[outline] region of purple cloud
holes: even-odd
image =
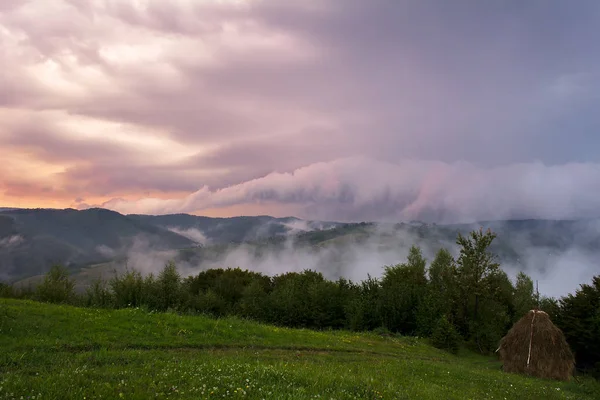
[[[8,1],[0,5],[0,64],[0,155],[13,165],[0,180],[0,200],[8,201],[21,192],[39,198],[44,187],[69,201],[78,196],[122,211],[151,212],[195,211],[266,203],[274,213],[284,208],[312,218],[357,220],[419,218],[438,221],[504,217],[567,217],[595,215],[600,141],[599,57],[594,39],[600,34],[600,6],[595,2],[496,3],[374,0],[188,2],[183,0],[134,2],[61,1],[47,2]],[[158,192],[172,200],[139,199],[148,192]]]
[[[281,204],[293,205],[301,217],[343,220],[405,220],[418,219],[427,221],[448,223],[494,219],[535,218],[560,219],[599,216],[600,200],[595,194],[600,190],[600,165],[577,163],[559,166],[549,166],[539,163],[531,163],[483,169],[468,163],[448,163],[411,160],[395,164],[379,162],[364,158],[348,158],[326,163],[318,163],[287,173],[272,173],[264,177],[217,190],[204,187],[184,198],[165,200],[147,198],[136,201],[112,200],[102,206],[126,213],[145,213],[160,214],[187,212],[203,212],[201,210],[257,203],[267,206]]]

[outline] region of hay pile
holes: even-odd
[[[500,342],[499,352],[503,365],[503,370],[507,372],[524,374],[544,378],[563,380],[570,380],[573,374],[575,359],[561,330],[552,323],[547,313],[537,310],[531,310],[517,322]]]

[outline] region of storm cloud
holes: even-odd
[[[366,220],[413,219],[441,222],[504,218],[566,218],[595,217],[600,204],[600,113],[600,57],[595,38],[600,35],[600,3],[593,1],[504,2],[359,0],[223,0],[124,1],[102,0],[35,2],[11,0],[0,5],[0,159],[0,201],[10,206],[72,206],[103,205],[118,211],[155,213],[184,212],[228,215],[232,213],[293,214],[313,219]]]
[[[265,205],[290,204],[295,206],[299,216],[344,221],[356,220],[357,216],[373,221],[400,220],[417,220],[442,223],[471,222],[487,220],[534,218],[551,219],[572,219],[596,216],[600,207],[600,166],[593,164],[571,164],[551,167],[540,163],[527,163],[484,169],[462,162],[452,164],[411,160],[396,164],[377,162],[367,158],[349,158],[327,163],[318,163],[287,173],[272,173],[264,177],[217,190],[204,187],[184,198],[167,200],[147,198],[138,201],[112,200],[102,205],[125,213],[138,213],[142,211],[154,214],[180,213],[243,204],[261,203]]]

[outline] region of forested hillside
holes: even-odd
[[[455,241],[457,233],[465,234],[480,227],[491,228],[498,235],[490,247],[503,267],[513,276],[520,270],[539,277],[548,275],[550,281],[541,287],[542,292],[559,293],[558,279],[569,278],[568,270],[573,269],[569,290],[574,289],[576,275],[588,278],[600,271],[593,261],[599,256],[600,238],[597,220],[563,221],[524,220],[520,221],[495,221],[458,225],[441,225],[418,223],[345,223],[305,221],[294,218],[253,217],[211,218],[182,214],[161,216],[125,215],[102,209],[78,210],[13,210],[0,210],[0,280],[35,285],[53,264],[65,265],[73,274],[81,290],[96,276],[107,277],[107,271],[122,271],[128,266],[148,272],[158,272],[167,261],[174,261],[185,276],[212,268],[238,267],[270,274],[311,269],[321,272],[328,280],[343,277],[355,280],[364,279],[367,275],[380,276],[384,265],[396,264],[405,259],[411,246],[419,246],[425,257],[431,260],[439,248],[446,248],[455,256],[458,250]]]
[[[440,248],[431,263],[425,259],[420,248],[412,245],[405,262],[386,267],[381,279],[370,277],[361,281],[353,281],[343,278],[328,280],[321,273],[310,270],[283,273],[272,276],[242,269],[211,269],[183,278],[174,263],[169,263],[156,275],[145,275],[135,270],[129,270],[107,281],[98,279],[82,294],[74,293],[74,283],[62,267],[54,267],[34,292],[5,285],[2,291],[4,296],[109,308],[142,307],[149,310],[206,314],[218,317],[235,315],[287,327],[322,329],[344,329],[429,337],[434,345],[454,353],[463,345],[482,354],[491,354],[511,326],[529,310],[538,307],[547,312],[563,331],[575,353],[580,370],[598,374],[597,364],[600,360],[600,348],[595,338],[600,337],[600,274],[590,282],[583,282],[581,288],[571,295],[556,299],[538,295],[528,274],[519,273],[513,282],[503,270],[491,246],[496,237],[492,231],[477,230],[465,235],[457,234],[456,243],[460,250],[456,258],[444,248]]]
[[[143,240],[157,250],[189,247],[196,244],[190,239],[156,226],[139,222],[112,211],[101,209],[93,209],[81,211],[69,209],[62,210],[42,209],[19,209],[0,212],[0,278],[13,280],[46,272],[51,264],[61,263],[73,270],[85,265],[112,260],[137,241]]]

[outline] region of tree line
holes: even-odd
[[[6,297],[27,298],[48,302],[107,308],[143,307],[149,310],[211,315],[215,317],[234,315],[281,326],[317,329],[343,329],[428,337],[434,346],[456,353],[461,345],[483,353],[493,353],[501,339],[515,322],[530,310],[536,307],[548,313],[555,324],[561,328],[576,356],[578,368],[600,377],[600,275],[593,278],[591,285],[585,283],[573,294],[557,299],[537,296],[531,278],[521,271],[513,284],[488,248],[496,236],[493,232],[480,229],[465,236],[458,234],[456,242],[461,250],[455,259],[447,249],[440,249],[429,264],[418,247],[411,247],[406,262],[385,267],[381,278],[369,277],[358,283],[342,278],[332,282],[316,271],[290,272],[271,277],[260,273],[234,268],[205,270],[196,275],[183,278],[173,263],[168,263],[158,275],[151,274],[146,276],[135,270],[128,270],[107,281],[99,279],[93,282],[83,295],[75,293],[73,281],[62,266],[54,266],[35,290],[18,290],[7,284],[0,284],[0,295]]]

